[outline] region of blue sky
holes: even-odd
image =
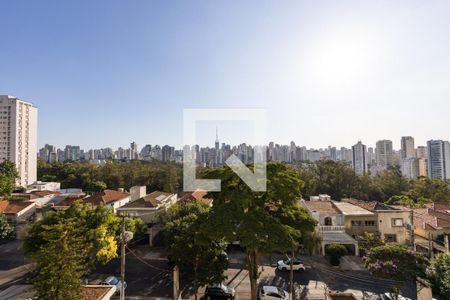
[[[0,1],[2,14],[0,30],[0,94],[9,94],[33,102],[39,109],[39,146],[48,143],[60,146],[71,144],[88,148],[127,146],[133,139],[140,146],[147,144],[182,144],[182,117],[184,108],[266,108],[269,120],[268,139],[281,143],[295,142],[309,147],[350,146],[359,139],[371,146],[379,139],[392,139],[398,148],[401,135],[413,135],[419,145],[432,138],[450,139],[450,1],[155,1]],[[237,143],[245,139],[248,129],[223,128],[219,128],[221,141]],[[201,131],[199,142],[213,144],[216,124],[210,124]]]

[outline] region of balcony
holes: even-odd
[[[345,226],[319,226],[320,231],[323,232],[345,232]]]

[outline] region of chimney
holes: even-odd
[[[130,201],[134,201],[143,197],[146,195],[146,186],[132,186],[130,190]]]

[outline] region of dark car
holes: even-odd
[[[210,286],[206,288],[205,293],[205,299],[207,300],[220,299],[225,299],[230,300],[234,299],[235,293],[235,292],[234,288],[227,286],[224,284],[218,284],[216,285]]]

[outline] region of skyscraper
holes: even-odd
[[[31,103],[21,100],[14,96],[0,95],[0,112],[1,116],[0,125],[0,162],[7,160],[15,163],[19,176],[17,183],[24,187],[35,182],[37,177],[37,108]]]
[[[401,138],[401,159],[406,159],[416,157],[415,147],[414,138],[410,136],[405,136]]]
[[[384,168],[387,168],[393,166],[393,150],[392,141],[388,140],[381,140],[376,143],[376,162],[377,166]]]
[[[441,179],[443,180],[450,179],[450,144],[448,141],[436,140],[431,140],[427,142],[428,162],[428,176],[433,179]]]
[[[357,174],[362,175],[366,174],[368,169],[368,167],[366,155],[366,150],[367,148],[360,140],[356,145],[352,146],[352,151],[353,157],[352,161],[353,163],[353,168]]]

